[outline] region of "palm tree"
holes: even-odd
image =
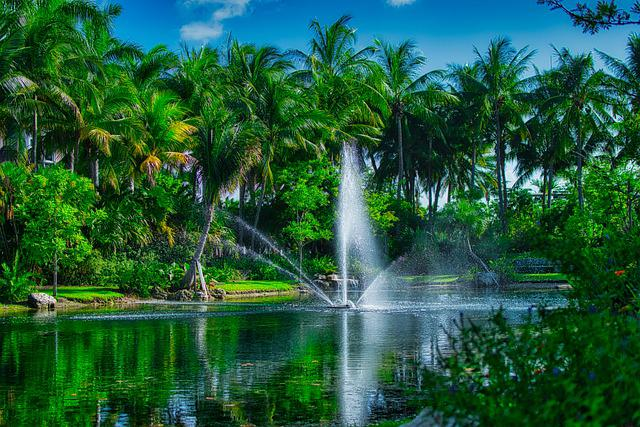
[[[375,44],[378,50],[378,59],[383,72],[381,83],[384,99],[386,103],[387,110],[391,112],[396,131],[397,152],[398,160],[397,189],[397,197],[400,198],[405,174],[403,139],[403,133],[404,119],[407,113],[419,116],[423,121],[437,125],[441,120],[434,110],[434,104],[439,104],[454,101],[455,98],[434,82],[444,75],[439,70],[424,74],[421,71],[427,59],[419,53],[414,43],[410,41],[405,41],[396,46],[377,40]],[[405,192],[408,199],[409,194]]]
[[[498,189],[499,213],[503,231],[506,231],[506,215],[508,204],[506,177],[506,149],[504,141],[506,126],[523,127],[523,115],[527,106],[523,98],[529,82],[525,75],[529,68],[530,61],[535,52],[530,50],[526,47],[516,51],[508,38],[498,38],[491,41],[487,50],[483,55],[478,49],[474,48],[476,59],[477,75],[470,73],[463,76],[467,85],[478,97],[478,101],[481,106],[481,119],[493,125],[493,132],[495,140],[496,174]]]
[[[583,178],[583,168],[588,155],[605,139],[609,137],[607,130],[612,118],[607,107],[612,103],[605,89],[607,77],[603,71],[595,69],[592,54],[573,55],[565,48],[556,51],[557,66],[551,72],[551,81],[557,85],[555,89],[555,96],[548,101],[560,117],[561,125],[571,130],[575,145],[574,150],[576,165],[576,185],[578,196],[578,202],[580,209],[584,209]]]
[[[229,87],[219,65],[217,52],[205,47],[198,50],[185,50],[170,84],[189,106],[192,113],[197,114],[197,131],[195,135],[196,140],[191,153],[194,183],[201,182],[203,190],[202,200],[204,211],[203,228],[188,269],[183,279],[183,287],[189,287],[195,284],[197,275],[201,271],[200,262],[209,234],[216,205],[224,193],[233,191],[259,160],[260,148],[252,121],[243,120],[236,110],[227,106],[224,102],[229,93],[233,93]],[[207,293],[206,286],[202,281],[203,292]]]
[[[363,144],[376,144],[381,123],[377,108],[382,104],[369,82],[377,64],[370,60],[375,50],[372,46],[358,50],[355,46],[357,41],[355,29],[349,26],[350,16],[343,16],[329,26],[323,26],[315,19],[309,27],[313,34],[308,53],[297,50],[292,52],[292,56],[303,64],[303,69],[293,73],[293,78],[299,80],[304,87],[308,88],[306,95],[313,98],[313,103],[331,119],[326,133],[319,139],[337,155],[341,150],[342,144],[347,141],[356,140]]]
[[[200,124],[198,132],[198,139],[192,155],[195,160],[194,166],[198,172],[197,176],[201,177],[203,185],[204,225],[188,270],[183,279],[183,287],[193,286],[196,281],[196,274],[201,271],[200,262],[209,234],[215,207],[224,193],[232,192],[242,180],[248,171],[255,165],[259,158],[259,146],[250,122],[239,121],[230,109],[226,108],[220,99],[212,98],[204,101],[199,111],[200,115]],[[207,295],[206,283],[201,283],[203,290]]]
[[[57,112],[61,110],[77,115],[78,111],[77,105],[64,88],[74,79],[73,72],[78,69],[80,64],[87,66],[87,43],[80,29],[81,24],[90,22],[97,26],[108,26],[111,19],[119,14],[120,6],[108,5],[102,10],[90,2],[44,0],[36,2],[13,2],[5,7],[11,15],[18,17],[15,21],[21,28],[22,49],[16,61],[18,68],[36,85],[24,96],[22,104],[24,111],[30,110],[33,161],[36,165],[44,159],[44,151],[40,145],[41,130],[39,124],[39,115],[46,114],[55,120]]]
[[[291,64],[276,48],[269,46],[258,47],[248,44],[241,44],[235,40],[230,40],[226,53],[226,66],[222,75],[226,89],[234,93],[226,99],[229,107],[234,109],[241,118],[260,121],[257,113],[263,103],[263,93],[269,81],[283,76],[286,71],[291,68]],[[247,183],[241,182],[239,192],[239,218],[244,220]],[[244,227],[239,227],[239,241],[243,244],[244,236]],[[251,171],[252,182],[260,171]],[[250,191],[253,198],[255,184],[251,182]]]
[[[272,191],[274,182],[271,164],[276,158],[280,158],[292,150],[301,148],[316,147],[310,137],[324,127],[328,121],[326,114],[316,109],[305,99],[304,92],[294,84],[291,78],[281,75],[268,78],[261,87],[259,102],[257,102],[255,113],[259,122],[258,127],[258,134],[261,144],[261,158],[257,167],[260,180],[260,193],[253,224],[254,228],[258,227],[262,207],[267,190]],[[252,234],[251,246],[253,250],[255,235]]]
[[[605,63],[612,73],[607,84],[615,96],[612,113],[618,118],[616,125],[617,135],[616,140],[620,143],[616,153],[612,146],[609,150],[612,156],[612,167],[620,158],[636,158],[640,149],[640,142],[638,128],[638,114],[640,114],[640,37],[636,34],[630,34],[627,44],[627,56],[624,61],[610,56],[602,52],[598,51],[599,56]]]
[[[132,190],[137,174],[145,177],[152,186],[155,182],[154,178],[164,165],[176,167],[186,165],[188,156],[187,152],[191,147],[191,135],[196,132],[196,127],[190,124],[187,118],[187,110],[177,95],[167,91],[146,90],[139,96],[136,118],[142,127],[142,133],[130,143],[131,152],[130,157],[132,164],[130,185]]]

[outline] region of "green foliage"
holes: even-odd
[[[329,256],[321,256],[319,257],[309,258],[305,260],[303,267],[304,271],[312,275],[320,274],[324,275],[329,274],[336,273],[338,270],[337,266],[333,257]]]
[[[106,264],[100,275],[101,279],[101,286],[117,287],[122,292],[126,294],[131,294],[145,298],[150,296],[154,288],[163,289],[168,289],[172,287],[177,287],[184,272],[184,267],[175,263],[169,264],[162,263],[152,256],[145,257],[138,259],[131,259],[120,255],[106,260]]]
[[[320,240],[327,240],[332,238],[333,215],[326,214],[332,210],[328,208],[331,199],[337,192],[337,169],[330,164],[326,158],[322,157],[315,160],[294,163],[279,173],[279,183],[285,187],[282,193],[282,198],[287,208],[287,225],[281,230],[284,235],[294,242],[293,246],[300,251],[309,243]]]
[[[365,196],[367,206],[369,210],[369,215],[374,226],[374,230],[378,235],[387,233],[399,220],[391,208],[393,197],[391,194],[384,192],[378,192],[368,191]]]
[[[502,313],[498,312],[488,326],[480,327],[468,322],[458,338],[450,337],[453,354],[442,359],[442,367],[447,376],[437,378],[428,397],[428,405],[435,410],[454,417],[463,425],[495,425],[500,426],[523,425],[637,425],[640,421],[640,386],[636,380],[640,374],[636,356],[640,350],[639,325],[634,316],[612,316],[606,312],[596,312],[593,308],[588,311],[576,311],[569,309],[549,314],[541,313],[542,321],[538,323],[532,317],[523,325],[515,328],[508,325]]]
[[[56,264],[67,267],[81,263],[91,252],[92,246],[83,232],[87,222],[95,215],[96,194],[90,181],[59,167],[51,167],[31,175],[23,184],[22,200],[16,201],[15,220],[23,225],[24,229],[21,241],[21,246],[27,259],[40,267],[51,268]]]
[[[34,275],[29,272],[21,272],[20,269],[19,257],[17,254],[11,266],[4,263],[1,264],[2,270],[0,277],[0,300],[6,302],[17,302],[25,300],[25,299],[34,287]]]

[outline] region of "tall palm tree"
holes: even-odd
[[[505,134],[507,125],[518,127],[524,126],[523,115],[527,107],[523,96],[526,92],[529,80],[526,76],[530,63],[535,51],[530,51],[528,47],[517,50],[513,47],[510,40],[506,38],[497,38],[491,41],[486,52],[482,53],[474,47],[476,58],[477,75],[469,73],[464,76],[467,86],[477,94],[482,119],[491,124],[495,142],[496,174],[498,189],[499,213],[503,231],[506,231],[506,215],[508,204],[508,199],[506,177],[506,157]]]
[[[226,61],[222,76],[224,80],[226,89],[234,93],[227,98],[227,105],[235,110],[239,117],[246,119],[260,121],[257,112],[263,102],[263,93],[268,82],[277,77],[283,76],[285,72],[291,68],[291,62],[284,57],[277,49],[271,46],[256,47],[250,44],[241,44],[236,40],[230,40],[227,49],[225,57]],[[239,218],[244,221],[247,183],[241,182],[239,190]],[[244,227],[239,227],[239,241],[243,244],[244,236]],[[254,182],[257,175],[261,175],[261,171],[251,171]],[[255,183],[253,182],[249,189],[253,199]]]
[[[623,60],[612,57],[603,52],[597,51],[600,57],[611,71],[612,75],[607,84],[613,92],[613,114],[617,120],[616,126],[617,140],[619,144],[619,148],[612,159],[612,165],[620,158],[636,158],[640,150],[640,141],[638,129],[638,115],[640,115],[640,37],[636,34],[630,34],[627,44],[627,57]]]
[[[185,50],[170,84],[188,105],[192,113],[197,115],[195,142],[190,154],[193,161],[194,183],[200,181],[203,189],[202,201],[204,212],[203,228],[188,269],[183,279],[183,287],[194,286],[200,267],[200,262],[209,234],[216,205],[224,193],[232,192],[244,179],[248,171],[254,167],[259,158],[260,148],[252,122],[243,119],[236,109],[228,107],[225,103],[226,97],[234,91],[227,87],[227,81],[219,65],[217,52],[205,47],[198,50]],[[206,286],[202,283],[205,294]]]
[[[183,279],[183,287],[193,286],[196,281],[196,275],[200,269],[200,260],[207,242],[216,204],[224,193],[232,192],[243,179],[247,172],[255,165],[259,158],[260,148],[250,123],[246,121],[239,121],[230,109],[226,108],[221,100],[213,97],[204,101],[199,111],[200,121],[196,144],[193,151],[192,156],[195,160],[194,166],[198,172],[197,176],[201,177],[203,185],[204,225],[187,272]],[[205,294],[207,285],[202,283]]]
[[[302,63],[303,69],[296,71],[292,76],[308,89],[307,96],[312,97],[317,108],[325,112],[332,119],[325,135],[321,137],[322,142],[337,155],[341,150],[342,143],[356,139],[360,144],[370,145],[376,143],[380,127],[382,123],[376,107],[380,107],[382,103],[368,83],[376,65],[371,59],[375,49],[369,46],[361,49],[356,48],[356,30],[349,26],[350,16],[343,16],[329,26],[323,26],[315,19],[310,25],[312,36],[308,53],[297,50],[292,52],[292,56]]]
[[[555,49],[557,65],[551,72],[552,82],[557,85],[555,89],[555,96],[548,100],[561,118],[561,125],[571,130],[574,141],[574,152],[576,164],[576,187],[578,195],[578,202],[580,209],[584,209],[583,178],[583,167],[588,156],[604,139],[608,138],[607,132],[611,117],[608,106],[612,103],[604,86],[607,81],[607,75],[601,70],[595,70],[592,54],[573,54],[565,48],[559,50]]]
[[[260,97],[257,103],[255,112],[258,122],[258,135],[261,145],[261,159],[257,166],[260,179],[260,193],[253,224],[256,229],[258,225],[261,211],[266,193],[273,190],[274,180],[272,170],[272,163],[276,158],[284,156],[292,150],[303,148],[317,148],[311,138],[328,123],[327,115],[317,109],[306,100],[304,92],[295,83],[291,78],[281,75],[268,78],[261,87]],[[253,250],[255,235],[252,235],[251,244]]]
[[[414,114],[432,125],[440,123],[440,119],[434,109],[434,104],[454,101],[455,98],[436,83],[444,74],[439,71],[433,71],[429,73],[422,73],[422,69],[427,59],[420,54],[412,41],[405,41],[396,46],[377,40],[375,44],[378,50],[378,60],[383,72],[381,82],[383,97],[386,103],[387,109],[392,115],[396,133],[398,165],[397,184],[397,197],[400,198],[405,174],[403,139],[404,120],[407,113]]]
[[[23,98],[23,111],[30,110],[30,114],[33,160],[36,165],[44,160],[44,151],[40,144],[41,130],[39,124],[39,115],[45,114],[54,119],[60,109],[77,115],[78,107],[65,88],[73,79],[73,70],[83,63],[88,66],[84,59],[87,55],[87,41],[80,30],[81,24],[91,22],[97,26],[108,26],[111,19],[119,14],[120,7],[108,4],[102,9],[90,2],[67,0],[45,0],[36,2],[12,2],[6,5],[4,10],[20,18],[15,21],[20,28],[23,42],[17,65],[31,81],[35,83],[32,90]]]

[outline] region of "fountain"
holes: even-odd
[[[358,159],[357,147],[351,143],[344,143],[342,153],[342,162],[338,206],[338,222],[337,226],[338,254],[342,279],[340,289],[340,306],[347,308],[353,308],[356,304],[349,300],[349,290],[350,276],[357,267],[359,277],[365,288],[374,280],[376,272],[380,269],[381,262],[377,243],[373,235],[369,219],[368,208],[364,200],[362,176]]]
[[[353,282],[350,277],[357,275],[365,290],[369,285],[380,281],[381,276],[380,269],[381,263],[377,243],[373,235],[369,220],[368,209],[364,199],[362,174],[360,168],[355,144],[344,143],[342,153],[341,178],[339,190],[336,231],[338,244],[337,250],[341,277],[339,281],[339,294],[337,300],[333,301],[320,289],[313,282],[286,253],[283,249],[261,232],[238,217],[231,217],[237,224],[289,264],[297,274],[303,285],[313,293],[334,308],[354,309],[358,304],[349,299],[349,284]],[[293,277],[293,273],[279,266],[252,250],[238,245],[236,248],[239,252],[252,258],[270,264],[286,275]],[[361,297],[358,302],[362,301]]]

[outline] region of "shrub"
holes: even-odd
[[[104,275],[105,285],[116,286],[123,292],[129,294],[133,294],[145,298],[150,296],[151,292],[154,288],[167,289],[171,287],[177,287],[184,273],[184,268],[176,264],[165,264],[153,258],[134,260],[122,257],[115,257],[109,261],[110,265]]]
[[[337,272],[337,267],[333,258],[329,256],[322,256],[314,258],[307,259],[304,265],[304,268],[307,273],[312,275],[321,274],[323,275],[330,274]]]
[[[461,425],[638,425],[640,421],[640,365],[636,359],[640,349],[640,324],[635,316],[615,315],[592,308],[586,310],[567,309],[549,314],[541,312],[542,318],[538,324],[531,314],[525,324],[518,327],[509,326],[502,312],[498,312],[487,327],[479,327],[469,322],[458,337],[449,336],[453,354],[440,360],[445,376],[426,375],[432,383],[428,385],[427,404],[434,410],[456,418]]]
[[[19,257],[17,254],[11,267],[5,263],[2,263],[2,271],[0,277],[0,300],[8,302],[17,302],[25,300],[26,298],[32,290],[35,284],[33,280],[34,274],[27,272],[20,272],[19,267]]]

